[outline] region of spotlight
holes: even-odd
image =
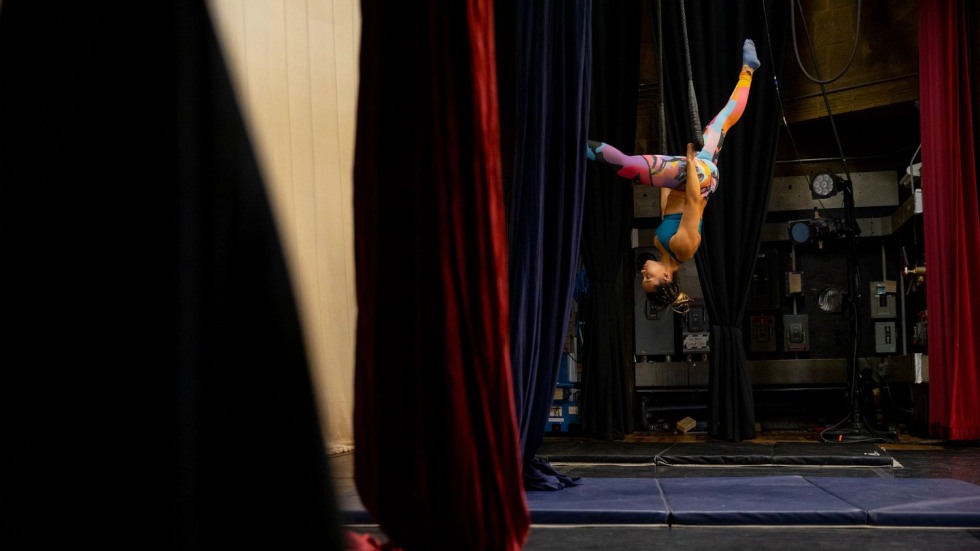
[[[811,239],[811,232],[809,222],[809,220],[797,220],[789,223],[789,234],[793,242],[797,245],[809,243]]]
[[[791,240],[797,245],[801,245],[811,243],[819,243],[836,236],[837,230],[837,226],[832,220],[817,218],[813,219],[792,221],[788,223],[788,229]]]
[[[837,194],[842,188],[843,179],[832,171],[828,170],[824,170],[817,173],[812,176],[810,182],[811,195],[814,200],[829,198]]]
[[[843,298],[843,294],[841,290],[835,287],[827,287],[820,292],[817,300],[820,311],[828,313],[839,313],[841,310],[841,306]]]

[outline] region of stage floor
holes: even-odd
[[[665,548],[674,549],[783,549],[807,542],[806,548],[872,550],[901,548],[980,549],[980,446],[909,439],[892,444],[846,445],[823,443],[788,433],[739,443],[715,442],[702,435],[631,435],[629,441],[600,442],[569,436],[547,436],[541,450],[560,473],[583,478],[584,485],[555,492],[528,492],[533,525],[525,550]],[[330,457],[341,513],[350,530],[383,536],[358,507],[353,481],[353,454]]]

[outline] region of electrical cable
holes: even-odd
[[[858,316],[862,275],[856,256],[856,241],[860,231],[856,221],[851,178],[843,148],[828,97],[825,85],[834,82],[843,76],[853,63],[860,37],[860,22],[861,0],[857,0],[856,30],[850,58],[840,73],[830,79],[823,80],[806,23],[802,16],[804,10],[798,0],[790,0],[792,38],[797,61],[802,72],[812,82],[818,84],[835,139],[846,179],[842,209],[848,244],[847,263],[848,306],[845,317],[849,317],[850,325],[851,348],[848,362],[851,368],[848,396],[851,411],[845,418],[823,431],[820,436],[822,441],[835,442],[850,442],[871,442],[892,440],[868,425],[860,411],[857,364],[858,360],[858,345],[860,341],[860,327]],[[799,9],[805,37],[816,77],[811,76],[806,70],[800,58],[797,44],[794,1]],[[798,159],[800,155],[784,115],[783,121]],[[770,58],[772,50],[768,19],[763,2],[766,31],[770,46]],[[774,75],[774,80],[781,113],[783,109],[778,82]],[[847,422],[851,421],[852,429],[841,429]],[[837,435],[837,438],[828,438],[828,435]]]
[[[850,58],[844,68],[833,78],[826,80],[822,80],[818,70],[816,77],[812,77],[806,70],[800,58],[797,42],[795,21],[796,16],[793,4],[794,0],[790,0],[791,22],[791,30],[796,58],[799,66],[803,74],[812,82],[823,85],[831,83],[842,77],[850,67],[855,59],[857,46],[859,41],[860,31],[861,0],[857,0],[856,8],[857,12],[855,22],[855,37]],[[813,55],[812,44],[809,44],[809,37],[807,37],[810,50],[811,58]],[[801,19],[803,19],[803,10],[801,4],[799,8]],[[803,21],[804,26],[805,28],[805,21]]]
[[[848,182],[851,179],[849,171],[840,138],[824,84],[817,81],[813,81],[818,83],[821,91],[821,96],[825,106],[835,139],[843,168]],[[811,59],[814,65],[814,71],[820,76],[819,66],[814,53],[814,50],[808,29],[804,20],[803,27]],[[802,14],[802,6],[800,3],[799,8]],[[798,4],[800,0],[796,0]]]
[[[773,70],[773,79],[777,101],[779,105],[780,116],[799,164],[802,165],[802,158],[799,152],[795,139],[790,130],[789,124],[786,118],[785,112],[781,96],[781,92],[778,79],[775,70]],[[766,5],[765,0],[762,0],[761,4],[764,18],[764,24],[770,60],[770,67],[776,68],[775,60],[773,56],[773,49]]]
[[[803,165],[803,160],[787,119],[781,95],[781,91],[777,75],[773,72],[773,81],[781,119],[784,129],[789,140],[796,158],[796,162],[801,168]],[[765,0],[761,2],[764,19],[765,32],[768,46],[771,67],[775,67],[775,60],[773,56],[773,50],[770,30]],[[817,199],[821,210],[826,209],[822,199]]]

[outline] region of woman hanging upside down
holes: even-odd
[[[680,291],[675,275],[682,263],[692,259],[701,242],[701,223],[708,196],[716,190],[718,185],[718,169],[716,164],[726,133],[739,119],[745,108],[754,71],[761,66],[752,40],[745,40],[743,47],[743,63],[736,87],[726,105],[704,129],[704,147],[696,153],[692,144],[688,144],[686,156],[646,155],[627,155],[610,145],[600,142],[588,141],[587,158],[610,165],[616,174],[637,184],[668,188],[667,197],[662,202],[662,221],[655,231],[654,245],[661,255],[659,260],[652,255],[642,255],[638,262],[642,280],[642,286],[652,307],[658,311],[670,305],[678,313],[686,312],[690,305],[690,298]]]

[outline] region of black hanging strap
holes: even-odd
[[[653,26],[656,31],[657,41],[659,97],[659,136],[658,149],[661,151],[667,151],[666,120],[665,97],[663,62],[663,32],[662,21],[661,0],[655,0],[656,7],[653,22]]]
[[[700,151],[703,147],[703,139],[695,91],[693,81],[693,76],[688,38],[685,4],[685,0],[680,0],[681,26],[683,34],[685,56],[688,79],[688,97],[690,119],[693,137],[692,142],[696,150]]]

